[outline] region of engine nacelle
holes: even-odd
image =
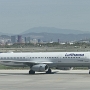
[[[32,66],[32,68],[31,68],[33,71],[42,72],[46,71],[48,68],[49,67],[45,64],[40,64]]]
[[[72,70],[74,68],[72,67],[58,67],[55,69],[64,70]]]

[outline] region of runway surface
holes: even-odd
[[[28,74],[28,70],[0,70],[0,90],[90,90],[90,75],[88,74],[88,70],[75,70],[65,71],[57,70],[53,70],[53,74],[45,74],[44,72],[42,73],[39,72],[38,74],[37,71],[35,75],[30,75]]]

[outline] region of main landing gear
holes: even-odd
[[[51,72],[52,72],[50,68],[49,68],[47,72],[46,70],[46,74],[51,74]]]
[[[49,68],[47,72],[46,70],[46,74],[51,74],[52,72],[50,68]],[[29,74],[35,74],[35,71],[31,70],[29,70]]]
[[[29,74],[35,74],[35,71],[31,70],[30,69]]]

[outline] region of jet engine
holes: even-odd
[[[72,70],[74,68],[72,67],[58,67],[55,69],[64,70]]]
[[[45,64],[40,64],[32,66],[31,70],[39,72],[43,72],[47,70],[48,68],[49,67]]]

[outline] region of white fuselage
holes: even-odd
[[[90,52],[35,52],[31,53],[32,52],[28,53],[0,53],[0,64],[11,66],[28,66],[32,64],[32,63],[35,64],[39,64],[41,63],[49,65],[49,67],[90,67]]]

